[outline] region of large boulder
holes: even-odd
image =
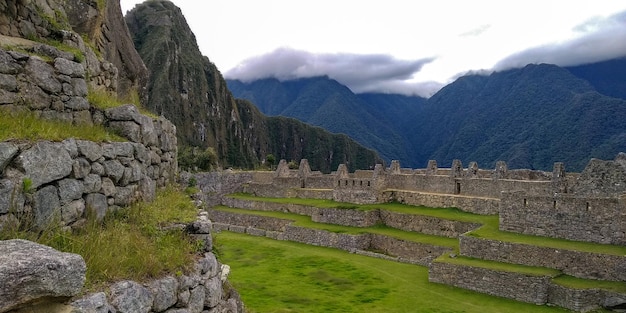
[[[0,290],[0,313],[20,308],[41,300],[52,301],[56,300],[63,301],[79,293],[85,281],[86,264],[80,255],[60,252],[50,247],[24,240],[12,240],[0,241]]]

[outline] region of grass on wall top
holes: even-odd
[[[61,141],[70,138],[88,140],[96,142],[128,141],[101,126],[89,125],[73,125],[67,122],[41,119],[34,113],[25,111],[21,112],[12,112],[6,109],[0,109],[0,141],[15,140],[27,140],[31,141],[40,140]]]

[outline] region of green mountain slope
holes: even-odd
[[[272,135],[282,129],[270,129],[271,122],[249,103],[236,101],[228,89],[226,83],[218,69],[205,57],[201,55],[194,36],[179,8],[169,1],[146,1],[128,13],[125,18],[134,41],[136,48],[150,72],[148,109],[169,119],[176,125],[179,142],[184,145],[202,147],[214,147],[221,166],[230,167],[254,168],[269,154],[298,162],[301,155],[312,155],[303,152],[300,147],[286,144],[296,138],[305,137],[301,133],[290,131],[289,137]],[[339,165],[335,161],[342,159],[351,162],[350,169],[369,168],[379,159],[375,152],[361,147],[351,140],[338,139],[339,135],[332,135],[326,132],[314,132],[321,140],[330,141],[330,145],[325,142],[319,146],[322,154],[338,153],[334,159],[317,158],[309,161],[313,170],[330,169]],[[297,131],[308,131],[308,127],[300,124]],[[349,146],[353,149],[341,154],[344,146]],[[284,149],[285,145],[295,150]],[[368,161],[357,162],[357,158]]]
[[[255,103],[264,114],[291,117],[318,126],[335,133],[343,133],[360,143],[377,151],[385,160],[397,159],[407,165],[412,165],[410,150],[411,143],[398,131],[397,126],[407,122],[398,123],[383,110],[375,104],[370,104],[366,101],[377,97],[361,97],[353,93],[345,86],[327,77],[313,77],[283,82],[273,79],[264,79],[248,83],[235,80],[227,80],[228,86],[236,97],[243,98]],[[403,121],[417,109],[405,105],[411,102],[404,99],[404,106],[396,106],[397,114]],[[421,98],[412,97],[416,100],[415,108]],[[379,99],[386,95],[378,95]]]
[[[568,170],[580,171],[590,158],[612,159],[619,151],[626,151],[626,101],[618,98],[624,93],[620,86],[626,84],[625,74],[615,71],[624,67],[623,58],[613,61],[566,69],[547,64],[529,65],[523,68],[494,73],[488,76],[470,75],[459,78],[429,99],[396,95],[369,94],[355,95],[335,81],[322,77],[281,82],[275,79],[267,79],[245,83],[229,79],[228,84],[236,96],[248,99],[270,114],[291,116],[334,131],[341,131],[363,144],[378,151],[387,159],[399,159],[403,166],[424,167],[430,159],[436,159],[441,166],[450,166],[453,159],[460,159],[466,165],[471,161],[477,161],[482,168],[492,168],[498,160],[505,160],[511,168],[528,168],[550,170],[555,162],[565,162]]]

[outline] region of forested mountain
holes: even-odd
[[[498,160],[505,160],[511,168],[526,168],[550,170],[555,162],[565,162],[567,170],[579,172],[590,158],[612,159],[618,152],[626,150],[626,103],[624,99],[626,83],[625,58],[601,63],[568,68],[545,64],[529,65],[523,68],[497,72],[487,76],[479,75],[464,76],[445,87],[429,99],[391,95],[345,95],[332,105],[342,107],[341,99],[359,99],[346,105],[346,109],[332,108],[344,114],[333,122],[348,127],[356,127],[355,120],[346,118],[350,113],[358,115],[358,120],[367,115],[375,117],[377,123],[367,120],[362,125],[371,133],[370,137],[388,141],[396,150],[385,150],[385,144],[374,145],[357,136],[352,137],[359,142],[377,150],[386,158],[399,159],[404,166],[424,167],[429,159],[436,159],[441,166],[450,166],[453,159],[459,159],[465,164],[476,160],[482,168],[492,168]],[[249,99],[260,106],[262,111],[269,107],[268,114],[279,114],[311,121],[317,110],[326,109],[315,99],[326,99],[329,95],[337,93],[338,87],[329,88],[325,93],[319,86],[333,86],[335,82],[319,83],[327,77],[284,82],[268,79],[247,83],[227,81],[235,96]],[[317,89],[308,89],[306,82],[316,81]],[[393,132],[393,136],[385,136],[381,129]],[[397,153],[397,144],[402,144],[402,153]],[[325,120],[324,128],[337,131],[326,126],[331,122]],[[385,123],[387,128],[375,127]],[[331,113],[327,118],[335,117]]]
[[[154,0],[142,3],[129,12],[125,18],[136,48],[150,72],[150,79],[147,87],[148,109],[169,119],[176,125],[180,144],[205,148],[213,147],[222,166],[253,168],[265,159],[268,154],[297,162],[303,157],[319,156],[308,160],[313,170],[334,171],[340,163],[346,163],[351,170],[370,167],[380,160],[375,151],[364,148],[348,137],[329,133],[294,120],[285,121],[266,117],[251,104],[243,101],[236,101],[227,88],[226,83],[218,69],[206,57],[201,55],[194,36],[179,8],[169,1]]]
[[[270,115],[291,117],[323,128],[335,133],[345,134],[362,144],[379,152],[381,156],[387,160],[397,159],[407,166],[413,164],[411,154],[411,142],[401,134],[404,126],[411,122],[409,117],[420,111],[420,104],[424,103],[425,99],[417,97],[406,97],[398,95],[371,94],[355,95],[347,87],[328,77],[314,77],[282,82],[272,78],[259,80],[249,83],[233,80],[227,81],[230,89],[236,97],[246,99],[252,102],[264,113]]]

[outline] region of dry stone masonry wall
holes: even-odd
[[[140,114],[134,106],[130,105],[104,110],[92,107],[86,97],[88,92],[85,65],[74,61],[74,55],[49,46],[39,45],[32,49],[39,50],[52,60],[45,60],[39,56],[12,51],[0,50],[0,108],[4,114],[14,111],[30,111],[41,118],[64,121],[69,124],[100,125],[108,127],[127,139],[129,142],[109,142],[99,143],[69,138],[61,142],[12,140],[0,143],[0,227],[8,223],[17,223],[17,216],[30,216],[40,228],[54,217],[66,225],[71,225],[84,219],[86,211],[92,211],[99,219],[109,210],[124,206],[138,200],[151,200],[154,196],[155,188],[174,181],[177,171],[177,146],[175,125],[163,118],[153,118]]]

